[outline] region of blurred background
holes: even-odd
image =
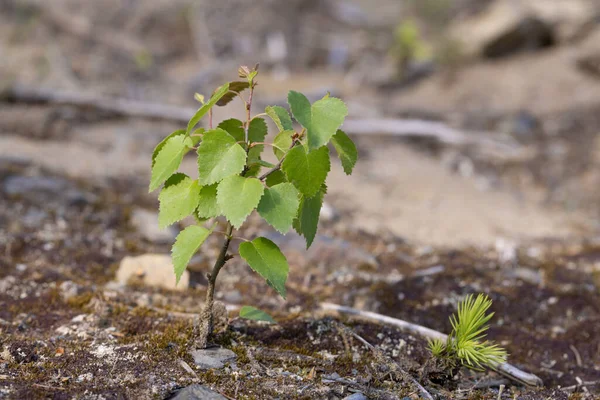
[[[163,137],[182,126],[197,106],[194,93],[208,95],[223,82],[237,79],[237,66],[261,63],[253,113],[261,113],[266,105],[286,105],[287,90],[302,91],[314,102],[328,91],[347,102],[350,114],[344,127],[358,145],[360,156],[354,174],[348,178],[335,162],[328,182],[329,190],[315,247],[306,253],[299,238],[271,236],[281,244],[292,265],[289,303],[263,298],[264,285],[240,264],[230,270],[249,278],[222,277],[219,296],[230,304],[253,304],[280,311],[320,299],[403,317],[447,332],[446,314],[453,309],[447,300],[477,289],[491,294],[505,318],[494,335],[502,340],[524,334],[522,342],[551,349],[542,355],[521,360],[552,384],[573,385],[574,376],[598,379],[600,339],[590,340],[599,327],[600,241],[600,2],[596,0],[118,0],[0,0],[0,246],[0,279],[27,280],[61,290],[61,295],[102,292],[107,284],[125,283],[130,276],[122,272],[124,256],[167,255],[178,229],[158,230],[156,193],[147,194],[151,151]],[[202,296],[203,276],[219,248],[217,239],[193,261],[187,284],[194,289],[178,294],[178,307],[193,312]],[[148,283],[128,294],[129,305],[165,305],[171,297]],[[165,260],[153,259],[152,269],[141,261],[130,268],[143,280],[159,271]],[[244,114],[241,103],[236,101],[215,110],[215,121]],[[243,233],[248,236],[271,231],[253,217]],[[168,266],[155,283],[173,290],[174,279]],[[0,314],[3,320],[17,320],[24,311],[7,307]],[[559,299],[556,314],[538,307],[550,298]],[[577,362],[567,346],[577,342],[585,363]],[[196,160],[185,158],[183,170],[194,174]],[[38,324],[42,329],[56,329],[58,318]],[[555,367],[542,367],[568,353]],[[15,299],[0,293],[5,306]],[[522,351],[518,342],[510,354]],[[560,376],[542,369],[561,370]]]

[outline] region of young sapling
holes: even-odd
[[[157,145],[152,156],[152,171],[149,191],[163,187],[159,195],[159,224],[164,227],[177,222],[190,215],[196,216],[197,224],[186,227],[177,237],[171,250],[177,283],[192,257],[211,234],[223,235],[221,250],[209,275],[205,306],[201,313],[196,347],[205,348],[213,331],[213,314],[214,294],[217,277],[221,270],[234,255],[230,253],[230,241],[240,239],[239,256],[280,295],[285,298],[289,266],[286,258],[274,242],[264,237],[248,239],[238,238],[235,234],[254,210],[268,223],[284,235],[292,228],[304,237],[308,248],[315,238],[320,212],[326,192],[326,179],[330,169],[330,151],[327,146],[330,142],[337,153],[346,174],[351,174],[358,156],[354,143],[340,128],[348,112],[345,104],[339,99],[327,95],[311,104],[303,94],[291,90],[287,96],[291,112],[280,106],[268,106],[263,114],[251,115],[258,66],[251,68],[243,66],[237,72],[242,80],[227,83],[215,90],[208,100],[198,94],[194,97],[203,104],[189,122],[186,128],[173,132]],[[214,128],[212,122],[212,107],[225,105],[238,96],[244,104],[246,117],[244,121],[227,119]],[[198,174],[195,179],[177,171],[184,156],[192,150],[196,150],[198,161]],[[241,308],[240,317],[273,322],[268,314],[253,307],[246,306]],[[268,133],[264,115],[273,120],[278,132],[271,144],[265,141]],[[263,160],[262,153],[267,147],[272,149],[277,162],[273,164]],[[203,116],[209,117],[207,127],[196,128]],[[216,229],[220,221],[224,217],[225,229]],[[292,120],[292,116],[299,125],[297,130]]]

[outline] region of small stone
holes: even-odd
[[[368,400],[368,398],[362,393],[358,392],[344,398],[343,400]]]
[[[62,296],[65,301],[78,295],[80,290],[80,288],[78,285],[71,281],[66,281],[60,284],[60,292]]]
[[[189,386],[178,391],[174,397],[171,397],[172,400],[227,400],[224,396],[210,389],[205,386],[198,384],[194,384]]]
[[[126,285],[132,283],[155,287],[159,287],[174,290],[186,290],[189,286],[189,271],[184,271],[181,277],[179,284],[176,285],[176,280],[171,257],[167,255],[157,254],[146,254],[141,256],[131,257],[126,257],[122,260],[116,275],[116,280],[119,284]]]
[[[154,243],[172,243],[177,234],[176,229],[172,227],[161,229],[158,224],[158,213],[142,209],[135,209],[132,214],[131,219],[131,223],[141,234],[147,240]]]
[[[215,368],[219,369],[224,367],[226,362],[227,363],[235,361],[236,357],[235,353],[229,349],[219,348],[211,348],[207,349],[201,349],[190,352],[193,358],[196,365],[201,369],[210,369]]]

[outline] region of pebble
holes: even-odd
[[[167,255],[159,254],[145,254],[133,257],[129,256],[124,258],[121,262],[116,274],[116,280],[118,284],[126,285],[129,283],[136,283],[154,287],[159,287],[174,290],[186,290],[189,286],[189,272],[184,270],[179,283],[177,285],[171,257]]]
[[[210,369],[215,368],[219,369],[224,367],[226,363],[234,362],[236,360],[236,356],[234,352],[228,349],[220,348],[210,348],[208,349],[203,349],[195,350],[190,352],[196,365],[201,369]]]
[[[171,397],[172,400],[227,400],[224,396],[212,390],[205,386],[198,384],[193,384],[178,391],[174,397]]]
[[[368,398],[362,393],[358,392],[344,398],[343,400],[368,400]]]
[[[60,291],[61,295],[65,301],[78,295],[80,290],[80,288],[78,285],[71,281],[66,281],[60,284]]]

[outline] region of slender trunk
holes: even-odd
[[[200,321],[198,335],[196,342],[196,348],[206,348],[208,343],[208,338],[212,335],[214,323],[213,318],[214,292],[217,276],[222,268],[228,260],[227,253],[232,238],[233,226],[229,225],[227,232],[226,237],[218,257],[211,272],[208,277],[208,285],[205,304],[200,316]]]

